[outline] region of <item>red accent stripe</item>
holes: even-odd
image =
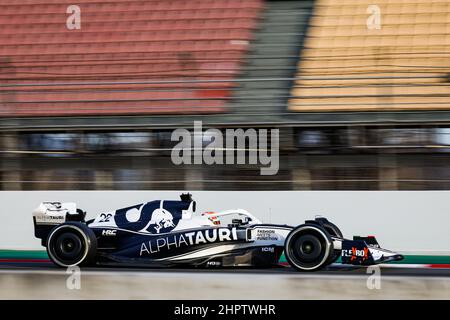
[[[430,264],[429,267],[432,268],[450,268],[450,264]]]
[[[0,263],[49,263],[52,262],[48,259],[0,259]]]

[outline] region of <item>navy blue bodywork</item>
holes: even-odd
[[[296,264],[309,264],[307,258],[325,265],[336,261],[340,257],[343,264],[364,265],[400,260],[402,256],[380,248],[374,237],[356,237],[352,240],[344,239],[339,229],[325,218],[321,217],[296,227],[285,225],[263,224],[250,214],[240,209],[244,213],[245,219],[233,219],[231,224],[216,226],[213,220],[207,221],[208,217],[192,219],[192,215],[195,210],[195,203],[189,194],[183,194],[180,201],[168,200],[158,200],[118,209],[113,212],[100,214],[95,220],[83,221],[86,213],[77,208],[77,214],[64,213],[65,222],[58,224],[39,223],[34,215],[35,236],[40,238],[53,262],[64,267],[81,264],[144,266],[164,267],[171,266],[230,267],[242,266],[257,267],[271,267],[279,265],[279,260],[286,246],[290,247],[286,252],[287,261],[296,268],[304,270],[308,268]],[[317,249],[309,252],[318,255],[310,258],[299,243],[310,245],[314,241],[324,244],[316,245]],[[303,255],[295,261],[289,257],[292,250]],[[310,239],[318,234],[323,237]],[[45,211],[37,216],[40,220]],[[223,214],[234,214],[234,210]],[[180,225],[181,221],[188,224]]]

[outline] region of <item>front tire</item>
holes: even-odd
[[[320,269],[329,264],[332,256],[334,253],[331,237],[325,229],[317,225],[309,224],[305,224],[297,227],[292,230],[287,237],[285,243],[285,255],[287,260],[292,267],[300,271],[315,271]]]
[[[57,226],[49,233],[47,240],[47,252],[52,262],[61,267],[84,266],[91,264],[95,261],[95,257],[97,249],[97,240],[94,232],[85,225],[85,224],[77,222],[67,222]]]

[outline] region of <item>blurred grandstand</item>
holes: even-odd
[[[381,29],[370,29],[367,25],[369,0],[270,1],[266,0],[78,0],[0,0],[0,182],[2,190],[75,189],[303,190],[316,189],[450,189],[450,0],[376,0],[381,14]],[[280,170],[276,176],[260,176],[256,165],[209,166],[204,165],[176,166],[170,162],[171,130],[182,127],[191,128],[194,120],[203,120],[203,127],[226,128],[280,128]],[[81,29],[69,30],[66,25],[67,7],[74,4],[81,9]]]

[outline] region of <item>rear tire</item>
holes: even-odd
[[[297,270],[302,271],[315,271],[324,267],[330,263],[330,260],[334,253],[331,237],[325,229],[317,225],[311,224],[305,224],[297,227],[292,230],[287,237],[285,243],[285,256],[290,265]]]
[[[84,266],[94,263],[97,249],[97,240],[94,232],[85,225],[85,224],[77,222],[67,222],[57,226],[49,233],[47,240],[47,252],[52,262],[61,267]]]

